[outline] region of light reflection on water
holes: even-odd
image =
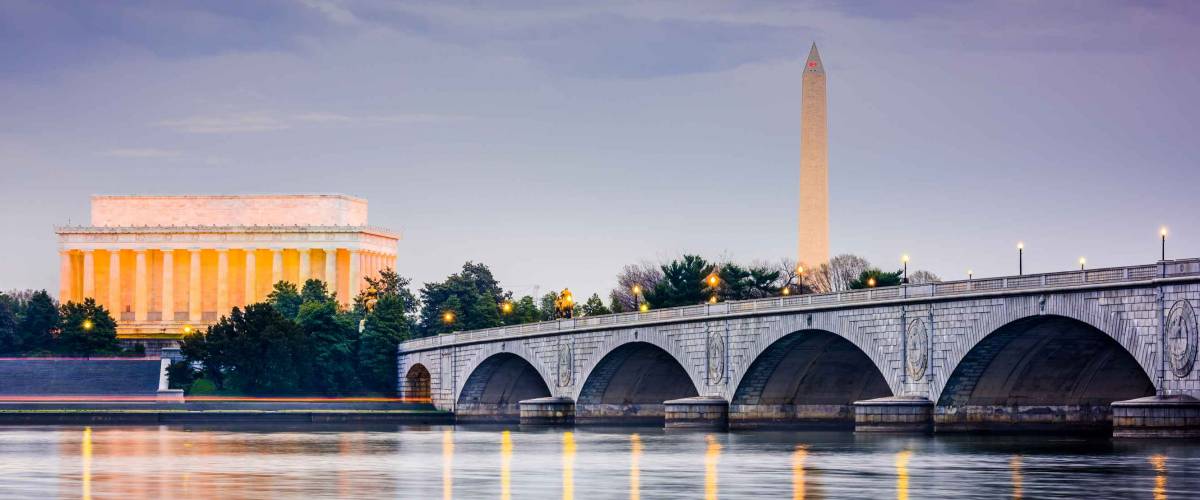
[[[654,429],[536,429],[473,427],[298,427],[200,427],[0,427],[0,498],[159,498],[163,497],[448,498],[747,498],[775,497],[812,498],[1071,498],[1086,492],[1089,498],[1186,498],[1200,490],[1200,445],[1182,441],[1123,441],[1061,437],[867,435],[850,433],[754,431],[712,434]]]

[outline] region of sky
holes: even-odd
[[[413,1],[118,2],[3,0],[0,14],[0,289],[57,288],[56,224],[86,224],[92,194],[344,193],[369,199],[371,223],[400,231],[398,271],[418,284],[443,279],[468,260],[485,263],[518,296],[568,287],[577,295],[606,294],[623,264],[670,259],[685,252],[742,262],[777,261],[796,252],[801,74],[810,43],[817,42],[828,77],[831,251],[860,254],[884,268],[898,268],[901,254],[911,255],[910,269],[928,269],[945,279],[1016,274],[1016,241],[1025,242],[1025,272],[1072,270],[1083,255],[1092,267],[1144,264],[1158,259],[1160,226],[1169,226],[1168,258],[1200,256],[1200,134],[1200,3],[1183,1],[783,1],[777,2]]]

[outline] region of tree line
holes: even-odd
[[[84,356],[143,355],[144,351],[140,346],[129,349],[121,349],[116,334],[116,322],[108,311],[92,298],[86,298],[81,302],[56,303],[45,290],[35,291],[0,292],[0,356]]]
[[[309,394],[338,395],[394,392],[396,388],[396,350],[400,342],[411,338],[413,316],[416,310],[416,299],[408,289],[409,280],[386,268],[378,278],[366,278],[368,287],[354,299],[352,308],[340,309],[335,293],[329,291],[323,281],[310,278],[298,289],[295,284],[285,281],[277,282],[264,302],[234,309],[204,331],[191,332],[182,339],[180,347],[184,360],[168,367],[171,385],[196,394],[219,392],[227,394]]]

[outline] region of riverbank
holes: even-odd
[[[159,402],[111,401],[0,402],[0,425],[142,425],[220,423],[376,423],[429,425],[454,423],[453,413],[436,410],[429,404],[381,402],[363,402],[249,401],[233,401]]]

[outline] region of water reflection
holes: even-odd
[[[631,461],[629,477],[630,500],[640,500],[640,458],[643,452],[643,447],[640,435],[636,433],[630,434],[631,450]]]
[[[503,500],[511,500],[511,464],[513,448],[510,431],[504,430],[501,436],[501,448],[500,479],[501,489],[500,498]]]
[[[442,455],[443,459],[442,466],[442,478],[443,500],[449,500],[453,498],[453,457],[454,451],[453,432],[449,429],[443,431],[442,440]]]
[[[562,494],[563,500],[572,500],[574,496],[574,465],[576,449],[575,441],[573,432],[564,432],[563,437],[562,468],[563,468],[563,489]]]
[[[705,456],[705,496],[706,500],[714,500],[718,498],[718,484],[717,467],[720,456],[721,446],[713,435],[706,435],[707,446]]]
[[[807,446],[802,444],[797,444],[792,456],[792,470],[793,500],[803,500],[806,495],[805,472],[805,461],[807,457]]]
[[[1149,460],[1153,467],[1156,474],[1154,488],[1152,493],[1155,500],[1167,500],[1167,492],[1166,488],[1167,478],[1166,457],[1162,455],[1152,455]]]
[[[85,427],[83,431],[81,446],[81,497],[86,500],[92,499],[91,492],[91,478],[92,446],[92,431],[91,427]]]
[[[1090,499],[1163,498],[1200,490],[1200,445],[1183,442],[1141,442],[1073,438],[962,436],[859,436],[849,433],[763,431],[728,433],[665,432],[660,429],[586,429],[501,432],[497,427],[298,426],[294,427],[77,427],[25,428],[0,426],[0,498],[312,498],[591,498],[595,497],[664,498],[951,498],[1071,498],[1086,490]]]
[[[896,487],[898,500],[907,500],[908,496],[909,478],[907,466],[912,453],[910,450],[904,450],[897,453],[895,457],[895,465],[897,477],[897,482]]]
[[[1021,455],[1014,455],[1010,460],[1009,464],[1011,472],[1012,492],[1012,499],[1021,499],[1023,496],[1022,488],[1023,478],[1021,471],[1022,459]]]

